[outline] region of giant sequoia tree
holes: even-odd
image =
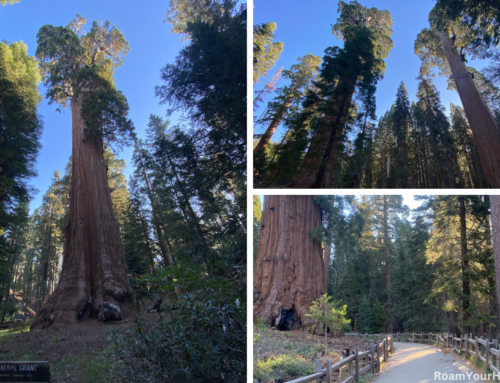
[[[279,329],[292,329],[313,324],[312,320],[305,316],[309,311],[312,301],[317,299],[326,292],[324,288],[324,268],[321,241],[313,238],[310,234],[322,226],[321,208],[316,204],[314,196],[265,196],[254,275],[254,316],[261,319],[269,325],[274,324]]]
[[[474,75],[468,69],[466,65],[466,53],[481,54],[489,46],[496,46],[500,39],[497,26],[484,25],[478,30],[471,26],[460,17],[467,17],[460,12],[454,17],[455,13],[448,6],[444,6],[446,2],[441,0],[433,9],[429,15],[430,29],[424,28],[415,41],[415,52],[423,61],[426,68],[439,67],[442,75],[451,75],[462,102],[467,119],[472,131],[474,139],[486,177],[491,187],[496,188],[500,187],[500,158],[498,154],[500,150],[500,131],[493,115],[484,101],[474,82]],[[486,15],[479,12],[479,18],[485,19]]]
[[[133,137],[133,125],[127,118],[128,105],[124,96],[113,85],[113,72],[121,64],[129,46],[119,31],[107,21],[103,25],[95,21],[86,35],[81,30],[86,20],[78,15],[67,27],[43,26],[37,35],[38,41],[37,55],[48,91],[47,95],[50,100],[64,106],[70,104],[72,115],[72,157],[70,203],[69,215],[65,230],[64,256],[60,281],[56,289],[34,321],[32,328],[46,328],[55,323],[76,323],[91,317],[96,317],[103,321],[123,319],[131,313],[132,303],[132,291],[128,282],[127,271],[118,225],[113,209],[108,184],[103,141],[122,143]]]

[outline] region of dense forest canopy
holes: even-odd
[[[257,91],[260,96],[255,99],[254,146],[254,180],[259,187],[322,188],[486,188],[499,186],[497,154],[500,150],[500,90],[498,86],[498,54],[499,37],[498,8],[491,2],[443,1],[434,2],[426,17],[421,17],[422,30],[410,37],[405,29],[408,46],[415,45],[412,57],[398,55],[397,67],[386,64],[394,47],[394,41],[393,26],[405,22],[402,18],[392,19],[391,9],[381,10],[356,1],[338,1],[337,22],[332,25],[333,34],[343,41],[325,49],[322,59],[316,63],[305,88],[291,93],[295,83],[293,78],[281,75],[287,71],[279,69],[271,80]],[[282,52],[277,51],[266,67],[267,80],[283,60],[275,57],[287,50],[302,54],[288,42]],[[400,75],[399,86],[394,86],[392,95],[388,94],[386,86],[379,92],[383,79],[389,73],[392,82],[395,73]],[[406,61],[420,61],[418,69],[409,77]],[[267,50],[280,43],[274,34],[268,34]],[[414,89],[414,77],[417,81],[415,94],[409,93],[406,86],[410,81]],[[261,39],[254,34],[254,50],[260,51]],[[479,65],[490,64],[479,71],[470,60],[481,59]],[[391,107],[385,111],[377,109],[377,102]],[[435,78],[437,74],[447,80],[447,87],[441,88],[443,81]],[[254,69],[254,78],[263,76],[263,71]],[[402,15],[401,5],[394,5],[395,13]],[[443,106],[442,91],[451,103]],[[452,99],[447,91],[457,92]],[[283,39],[293,33],[288,29]],[[458,123],[459,113],[464,122]]]
[[[496,336],[498,327],[498,305],[495,286],[495,272],[491,221],[499,218],[491,217],[490,196],[413,196],[411,211],[400,196],[317,196],[314,203],[321,209],[322,225],[308,232],[308,236],[322,243],[324,260],[327,265],[326,274],[327,294],[347,307],[347,316],[350,320],[350,330],[371,333],[406,331],[448,331],[454,333],[472,333],[480,335]],[[258,224],[265,223],[258,218],[274,212],[262,211],[259,203],[254,203],[254,218]],[[295,236],[291,233],[290,243],[295,243]],[[253,248],[259,243],[257,238]]]

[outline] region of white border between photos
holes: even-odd
[[[253,140],[253,129],[249,128],[253,126],[253,107],[252,103],[253,97],[253,6],[253,0],[247,0],[247,336],[247,382],[253,383],[253,261],[253,197],[253,160],[252,151],[248,148],[252,148],[251,144]]]

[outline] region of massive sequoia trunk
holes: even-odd
[[[441,41],[444,53],[445,53],[468,121],[472,131],[474,140],[487,180],[492,188],[500,188],[500,154],[500,132],[493,116],[487,106],[484,102],[474,83],[474,81],[465,64],[461,59],[459,52],[453,47],[452,42],[444,32],[440,31],[437,34]]]
[[[117,222],[113,211],[107,177],[107,169],[104,159],[102,138],[86,138],[84,134],[84,122],[80,112],[83,99],[83,95],[71,101],[72,121],[72,174],[70,196],[70,211],[65,231],[66,235],[61,277],[59,284],[33,322],[31,329],[50,327],[53,323],[73,324],[88,318],[97,318],[103,321],[124,319],[132,313],[132,290],[129,284],[126,265]]]
[[[276,325],[278,329],[288,330],[313,324],[313,320],[305,315],[309,313],[311,302],[325,293],[324,286],[324,265],[322,255],[321,242],[311,237],[309,233],[322,225],[321,208],[314,203],[314,196],[265,196],[254,276],[254,317],[262,319],[267,325]]]

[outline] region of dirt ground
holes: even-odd
[[[119,380],[113,380],[113,365],[116,359],[110,347],[109,338],[113,329],[119,334],[123,334],[133,326],[135,318],[131,317],[123,321],[103,323],[97,320],[90,320],[74,325],[61,326],[54,325],[47,329],[30,331],[17,329],[3,330],[0,334],[0,361],[7,361],[21,360],[26,361],[48,361],[50,366],[52,381],[56,383],[78,383],[99,382],[93,375],[103,375],[97,371],[93,372],[89,370],[110,370],[101,379],[109,383]],[[147,302],[141,308],[141,315],[148,325],[153,325],[158,319],[158,313],[145,314],[145,307],[153,303]]]

